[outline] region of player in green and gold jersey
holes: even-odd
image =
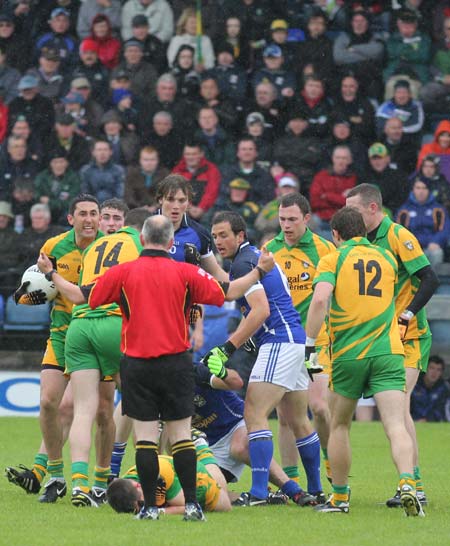
[[[391,251],[398,264],[398,282],[395,306],[405,353],[405,360],[407,395],[404,408],[406,425],[414,445],[414,470],[418,495],[422,504],[426,504],[427,500],[423,488],[419,467],[418,447],[414,423],[410,414],[410,397],[418,378],[420,371],[426,371],[431,347],[431,334],[428,324],[424,307],[438,286],[439,282],[416,237],[404,227],[391,221],[383,212],[381,193],[377,187],[367,184],[361,184],[350,191],[347,197],[347,205],[353,207],[362,214],[368,234],[366,238],[374,244]],[[386,502],[389,507],[400,505],[400,492],[398,488],[396,494]]]
[[[303,327],[305,325],[307,313],[312,296],[312,285],[319,259],[334,249],[334,245],[311,231],[307,225],[311,215],[310,205],[306,198],[298,192],[283,196],[280,200],[278,212],[281,231],[275,238],[266,244],[267,249],[273,253],[276,262],[286,275],[294,305],[300,315]],[[320,442],[328,477],[331,477],[327,454],[327,446],[329,434],[329,410],[327,401],[328,381],[330,372],[329,339],[325,323],[317,339],[317,349],[319,356],[319,363],[323,368],[323,372],[316,374],[309,388],[309,405],[314,417],[314,422]],[[286,424],[285,418],[279,410],[279,446],[284,471],[292,478],[298,478],[298,453],[293,436]],[[305,456],[304,466],[308,475],[307,460],[314,444],[310,437],[305,439],[304,445],[298,446],[301,454]],[[310,486],[307,491],[311,492]]]
[[[351,454],[349,433],[353,415],[359,398],[374,396],[386,434],[390,442],[392,455],[400,477],[401,502],[407,516],[425,515],[417,498],[413,469],[412,440],[406,428],[403,411],[406,387],[403,351],[395,309],[398,267],[395,258],[389,251],[371,244],[365,237],[366,231],[362,215],[353,208],[345,207],[332,216],[331,225],[334,241],[339,249],[321,258],[314,281],[314,292],[307,316],[305,358],[313,362],[317,359],[315,343],[330,305],[329,316],[332,365],[329,396],[331,413],[331,423],[328,450],[333,480],[333,494],[326,503],[319,506],[315,509],[322,512],[348,513],[350,493],[348,479],[351,461]]]

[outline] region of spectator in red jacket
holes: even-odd
[[[115,68],[119,62],[121,43],[118,39],[113,37],[112,30],[109,18],[105,15],[101,14],[97,14],[92,21],[91,34],[89,38],[95,41],[98,46],[98,52],[97,50],[99,60],[106,68],[111,69]]]
[[[205,159],[200,143],[195,141],[186,143],[183,150],[183,156],[179,163],[174,167],[172,172],[183,176],[192,183],[193,193],[192,205],[189,210],[189,214],[196,220],[200,220],[204,213],[210,209],[214,204],[218,196],[219,192],[221,177],[219,170],[215,164]]]
[[[334,213],[344,206],[346,201],[346,197],[350,189],[356,185],[357,181],[357,177],[350,169],[352,162],[352,155],[350,149],[346,146],[339,145],[334,148],[332,155],[332,164],[330,168],[319,171],[314,178],[310,190],[310,199],[314,222],[318,224],[312,229],[327,239],[331,240],[331,235],[329,222]]]

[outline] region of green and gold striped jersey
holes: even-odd
[[[338,249],[322,258],[318,264],[317,273],[313,283],[326,282],[332,284],[334,288],[331,300],[329,319],[329,328],[332,347],[332,361],[347,360],[356,360],[376,356],[394,354],[404,354],[395,311],[395,299],[398,267],[394,257],[390,252],[372,244],[365,238],[356,237],[343,243]]]
[[[78,282],[79,286],[93,284],[97,278],[101,276],[110,268],[116,265],[134,260],[138,257],[142,249],[142,246],[139,239],[139,232],[135,229],[131,227],[125,227],[110,235],[106,236],[87,247],[82,257],[82,262]],[[91,309],[87,303],[74,306],[72,314],[74,318],[96,318],[113,315],[121,315],[119,306],[115,303],[102,305],[95,309]]]
[[[378,228],[375,238],[372,243],[390,251],[394,256],[398,264],[398,285],[397,296],[395,304],[397,316],[407,309],[417,291],[420,284],[419,278],[415,276],[416,272],[426,266],[430,265],[429,261],[416,238],[411,232],[401,225],[394,222],[387,217],[385,217]],[[405,340],[417,339],[430,336],[431,334],[427,320],[425,308],[422,308],[409,322],[408,329],[406,333]]]
[[[56,264],[56,270],[64,279],[74,284],[77,284],[81,268],[81,263],[82,251],[76,244],[74,228],[68,231],[47,240],[39,251],[44,253],[52,259]],[[58,293],[54,301],[54,305],[51,314],[51,318],[50,331],[66,331],[70,322],[73,304],[60,293]],[[96,240],[104,235],[100,232],[98,232]]]
[[[302,324],[305,328],[307,315],[313,292],[313,281],[320,258],[331,252],[335,248],[333,244],[307,228],[304,234],[295,246],[289,246],[285,240],[284,233],[280,232],[277,236],[265,245],[268,250],[273,253],[276,262],[282,270],[287,278],[293,303],[300,316]],[[324,324],[316,341],[317,346],[327,345],[329,340]]]

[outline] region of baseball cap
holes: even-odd
[[[412,10],[408,9],[403,9],[398,11],[397,18],[404,22],[411,23],[417,23],[418,21],[418,16],[416,12]]]
[[[136,27],[149,26],[149,24],[148,20],[146,16],[142,14],[138,14],[133,17],[131,23],[132,27]]]
[[[58,61],[60,60],[60,56],[58,50],[54,48],[47,47],[43,47],[40,51],[40,56],[43,57],[48,60],[53,61]]]
[[[247,116],[246,121],[246,126],[251,125],[257,123],[265,124],[265,120],[264,115],[259,112],[252,112]]]
[[[389,153],[385,145],[379,142],[377,142],[370,146],[370,147],[368,151],[369,158],[376,157],[385,157],[389,155]]]
[[[0,201],[0,215],[9,216],[7,217],[14,218],[14,215],[12,211],[12,207],[10,203],[6,201]]]
[[[236,178],[229,183],[229,188],[232,189],[246,190],[250,190],[251,186],[249,182],[242,178]]]
[[[19,90],[31,89],[32,88],[38,87],[38,81],[36,77],[30,74],[29,74],[22,77],[19,82],[18,87]]]
[[[71,88],[75,89],[90,88],[91,88],[91,85],[88,79],[84,77],[78,77],[74,79],[73,79],[71,83]]]
[[[67,17],[70,17],[70,12],[64,8],[60,7],[59,7],[52,10],[50,16],[51,19],[58,16],[63,15]]]
[[[125,69],[121,68],[117,68],[113,70],[111,75],[111,79],[117,79],[115,80],[121,79],[125,79],[130,80],[130,77],[128,73]]]
[[[64,104],[80,104],[80,105],[84,104],[85,100],[83,96],[79,93],[74,91],[70,91],[65,97],[61,99]]]
[[[264,49],[263,56],[264,57],[273,57],[278,58],[282,56],[282,51],[280,47],[277,45],[273,44],[268,46]]]
[[[271,31],[282,30],[288,30],[288,24],[285,20],[281,19],[275,19],[271,24],[270,29]]]
[[[394,89],[403,88],[410,90],[410,84],[408,80],[404,79],[400,79],[394,83]]]
[[[284,173],[278,182],[278,187],[290,187],[298,189],[299,188],[299,184],[296,179],[295,179],[293,174],[289,173]]]
[[[129,39],[131,40],[127,40],[123,45],[124,50],[125,50],[129,47],[138,47],[142,52],[144,48],[142,42],[138,40],[134,39]]]
[[[81,42],[80,47],[80,52],[92,51],[97,53],[98,51],[98,43],[94,40],[90,38],[86,38]]]
[[[75,122],[74,118],[69,114],[67,113],[60,113],[60,114],[56,116],[56,123],[66,126],[73,125]]]

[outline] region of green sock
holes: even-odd
[[[333,504],[337,506],[338,506],[342,503],[346,503],[349,502],[349,488],[348,484],[343,486],[335,485],[333,482],[332,486],[333,494]]]
[[[424,490],[422,480],[419,466],[415,466],[413,469],[414,474],[414,478],[416,482],[416,490],[421,491],[421,492]]]
[[[111,472],[111,470],[110,466],[104,468],[102,467],[95,466],[94,473],[94,487],[96,487],[101,488],[106,490],[107,488],[107,484],[108,478]]]
[[[79,461],[77,462],[73,462],[71,467],[72,471],[72,485],[75,489],[75,487],[82,489],[85,493],[89,491],[88,478],[88,462]]]
[[[35,475],[39,481],[41,483],[47,472],[48,455],[43,453],[38,453],[35,457],[33,466],[32,471]]]
[[[298,466],[294,465],[296,466],[287,466],[283,467],[283,470],[289,478],[297,483],[299,483],[300,474],[299,471]]]
[[[60,459],[50,460],[48,460],[47,466],[47,470],[51,478],[57,478],[64,479],[64,465],[63,460],[61,457]]]

